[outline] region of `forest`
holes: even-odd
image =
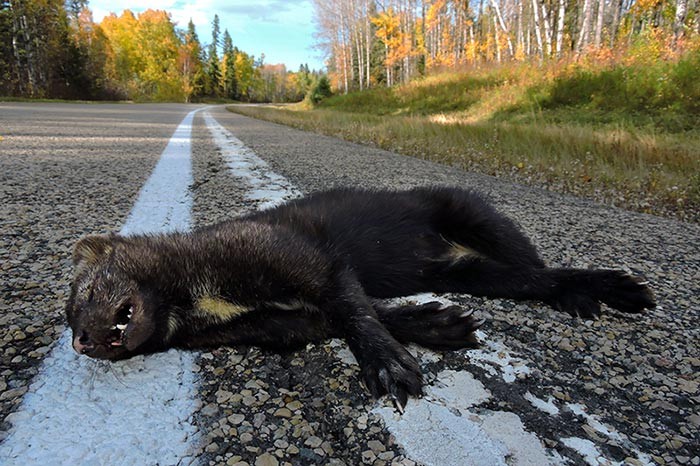
[[[382,85],[390,86],[408,82],[418,76],[446,70],[472,68],[509,62],[590,61],[606,63],[623,60],[674,59],[689,49],[697,48],[697,38],[700,33],[700,0],[365,0],[314,0],[319,46],[328,58],[327,64],[334,87],[344,92]],[[634,48],[638,57],[625,53]]]
[[[150,9],[138,14],[125,10],[119,16],[113,12],[99,23],[95,22],[86,0],[0,0],[0,96],[6,97],[189,102],[207,100],[231,100],[255,102],[299,101],[312,91],[324,93],[325,79],[320,73],[302,64],[298,71],[290,71],[282,64],[265,64],[263,56],[257,58],[236,47],[228,30],[221,31],[218,16],[213,17],[211,34],[206,42],[201,41],[191,20],[185,29],[178,28],[166,11]]]
[[[334,91],[341,94],[378,86],[389,87],[443,71],[477,69],[523,63],[548,69],[576,62],[599,68],[621,63],[677,62],[687,51],[700,51],[700,0],[313,0],[317,47],[325,59],[330,84],[322,73],[302,64],[297,71],[287,70],[284,65],[264,63],[264,56],[255,57],[236,47],[228,30],[221,31],[217,15],[202,41],[191,21],[184,29],[173,23],[167,11],[149,10],[136,14],[128,10],[105,17],[99,24],[94,21],[86,0],[0,0],[0,95],[7,97],[128,100],[143,101],[198,101],[214,99],[260,102],[299,101],[308,95],[315,102]]]
[[[232,111],[468,170],[582,196],[625,208],[698,222],[700,218],[700,52],[700,0],[313,0],[318,44],[325,55],[327,71],[335,95],[314,106],[256,107],[230,107]]]

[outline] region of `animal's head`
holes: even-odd
[[[74,248],[73,255],[75,274],[66,310],[68,321],[73,333],[73,347],[77,352],[94,358],[115,360],[124,359],[145,352],[152,343],[155,334],[158,302],[155,294],[137,281],[129,271],[129,259],[124,248],[125,240],[118,236],[88,236],[81,239]]]

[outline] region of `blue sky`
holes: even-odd
[[[240,0],[151,0],[147,2],[132,0],[90,0],[89,5],[97,22],[110,12],[121,14],[122,10],[129,9],[137,13],[149,8],[165,10],[171,13],[173,21],[178,22],[178,27],[185,28],[190,18],[194,21],[200,41],[204,44],[211,42],[211,24],[215,14],[219,14],[221,31],[227,28],[232,37],[234,45],[258,58],[263,52],[267,64],[284,63],[288,69],[296,71],[301,63],[307,63],[311,69],[318,69],[324,66],[319,51],[313,49],[314,42],[313,7],[310,0],[259,0],[255,2]]]

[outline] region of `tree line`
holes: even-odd
[[[288,71],[284,65],[264,64],[264,56],[254,57],[235,46],[228,30],[221,31],[217,14],[212,21],[211,40],[205,44],[201,42],[191,20],[185,29],[178,28],[166,11],[150,9],[138,14],[125,10],[119,15],[112,13],[99,23],[95,22],[86,0],[11,0],[0,0],[0,96],[104,100],[175,101],[191,102],[206,99],[231,99],[255,102],[271,102],[298,101],[327,85],[322,74],[302,64],[297,72]]]
[[[689,41],[700,36],[700,0],[314,0],[319,46],[327,56],[328,70],[336,87],[343,91],[362,89],[380,84],[391,86],[396,83],[405,82],[432,69],[528,60],[542,60],[610,54],[638,40],[651,38],[671,51],[680,51]]]

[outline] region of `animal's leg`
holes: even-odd
[[[544,267],[544,263],[531,242],[512,220],[500,213],[479,195],[473,192],[454,188],[422,188],[423,195],[428,196],[435,206],[432,220],[437,230],[452,249],[452,255],[457,256],[461,254],[478,256],[506,264],[520,265],[538,268]]]
[[[492,261],[476,259],[460,261],[448,267],[432,281],[436,292],[460,292],[482,296],[504,298],[541,300],[560,310],[583,317],[589,318],[599,314],[601,302],[623,312],[636,313],[655,306],[653,294],[644,283],[622,271],[616,270],[595,270],[539,268],[499,264]]]
[[[328,338],[336,336],[324,313],[317,310],[306,309],[300,310],[285,310],[277,308],[253,310],[236,318],[227,325],[215,325],[208,329],[203,329],[198,332],[198,336],[188,339],[189,347],[215,347],[221,345],[252,345],[277,350],[285,350],[303,348],[307,343],[321,341]]]
[[[474,333],[484,322],[473,317],[472,312],[455,305],[451,306],[446,306],[439,302],[430,302],[425,304],[391,307],[375,304],[375,309],[381,322],[397,340],[403,343],[415,343],[428,348],[439,350],[452,350],[478,347],[478,341]]]
[[[352,271],[345,269],[337,272],[332,285],[327,289],[322,298],[320,307],[335,328],[347,342],[360,365],[362,377],[369,391],[377,398],[387,393],[392,396],[400,406],[405,406],[408,395],[419,396],[422,389],[422,376],[419,365],[413,357],[391,334],[383,325],[360,284]]]

